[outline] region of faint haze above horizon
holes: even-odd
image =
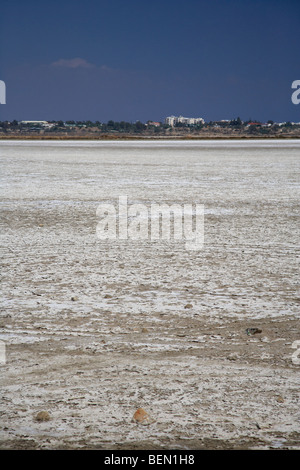
[[[296,0],[250,0],[246,2],[235,0],[187,0],[183,2],[176,0],[142,2],[138,0],[87,0],[83,3],[76,0],[54,0],[47,2],[32,0],[12,2],[5,0],[1,2],[0,31],[0,79],[6,83],[6,104],[0,105],[0,120],[87,120],[105,122],[109,120],[133,122],[162,121],[170,115],[203,118],[206,122],[239,117],[243,120],[300,122],[300,106],[292,103],[292,83],[300,78],[300,2]]]

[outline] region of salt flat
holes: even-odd
[[[45,142],[0,142],[1,170],[1,256],[2,261],[0,339],[5,346],[5,359],[1,364],[0,448],[73,449],[101,448],[105,449],[300,448],[299,383],[299,364],[295,342],[299,340],[299,237],[300,141],[235,141]],[[204,245],[202,250],[188,251],[183,240],[100,240],[96,234],[98,206],[104,203],[116,204],[119,196],[127,196],[129,204],[204,204]],[[156,420],[148,426],[132,423],[132,415],[141,406]],[[45,422],[36,422],[35,417],[40,410],[48,411],[51,419]],[[257,327],[262,333],[247,335],[245,329]]]

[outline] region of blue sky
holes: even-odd
[[[231,119],[239,116],[244,120],[250,119],[284,121],[300,121],[300,107],[291,102],[291,83],[300,78],[300,0],[172,0],[108,0],[59,0],[44,1],[30,0],[2,0],[0,7],[0,79],[6,81],[6,105],[0,105],[0,120],[25,119],[66,120],[133,121],[162,120],[169,114],[202,117],[206,120]]]

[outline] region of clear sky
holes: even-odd
[[[207,121],[240,117],[244,120],[300,121],[300,105],[294,105],[291,100],[293,80],[300,80],[300,0],[54,0],[0,0],[0,79],[6,82],[6,105],[0,105],[0,120],[88,120],[106,122],[111,119],[115,121],[160,121],[172,114],[203,118]]]

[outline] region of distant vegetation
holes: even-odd
[[[148,121],[145,123],[138,121],[134,122],[118,121],[109,120],[106,124],[99,121],[76,121],[72,120],[64,121],[60,120],[56,121],[0,121],[0,137],[4,138],[13,137],[35,137],[42,136],[52,138],[82,138],[129,137],[176,137],[176,136],[185,138],[194,137],[236,137],[259,136],[264,137],[285,136],[300,137],[300,123],[293,123],[289,122],[279,123],[269,120],[265,123],[255,120],[242,121],[239,117],[229,120],[211,121],[189,125],[182,123],[178,123],[173,127],[167,124],[160,122]]]

